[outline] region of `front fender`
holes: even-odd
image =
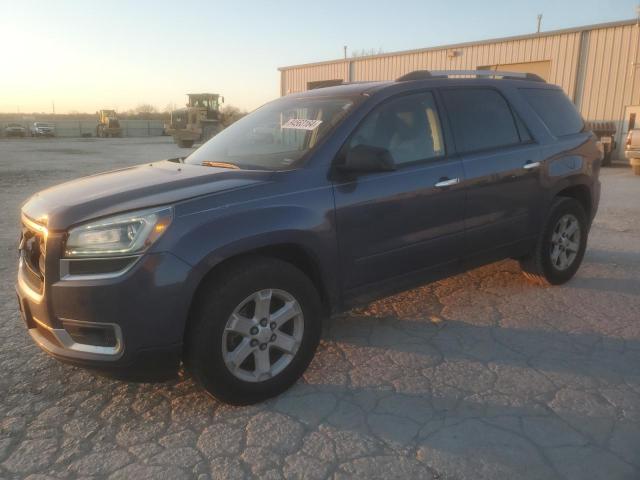
[[[277,195],[209,209],[176,209],[176,217],[166,237],[162,239],[162,248],[170,251],[193,267],[185,286],[187,295],[193,295],[204,277],[214,268],[225,260],[266,247],[281,245],[293,245],[304,250],[315,263],[324,285],[332,303],[338,299],[338,259],[333,207],[333,198],[331,187],[310,189],[281,196]]]

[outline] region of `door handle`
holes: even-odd
[[[540,167],[541,163],[539,162],[535,162],[527,161],[523,167],[523,168],[528,170],[533,169]]]
[[[461,180],[458,178],[454,178],[450,179],[445,177],[441,179],[434,185],[434,186],[438,188],[442,188],[447,187],[458,184]]]

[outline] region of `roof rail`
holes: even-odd
[[[499,71],[495,70],[444,70],[438,71],[418,70],[406,74],[396,79],[396,81],[405,81],[422,80],[432,78],[437,78],[459,76],[473,76],[477,78],[482,77],[492,78],[511,79],[528,80],[546,83],[543,78],[533,73]]]

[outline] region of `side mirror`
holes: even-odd
[[[343,172],[374,172],[393,171],[397,169],[391,152],[385,148],[368,145],[357,145],[347,151],[344,164],[338,165],[337,169]]]

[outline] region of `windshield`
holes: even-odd
[[[318,97],[281,98],[264,106],[238,121],[207,142],[185,159],[185,163],[202,165],[227,164],[244,169],[255,169],[278,170],[293,168],[312,149],[343,119],[354,104],[355,98]]]

